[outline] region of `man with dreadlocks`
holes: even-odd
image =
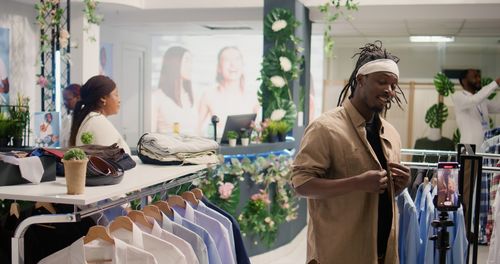
[[[382,43],[378,41],[362,46],[355,68],[339,99],[339,107],[324,114],[309,125],[302,140],[300,149],[293,164],[292,183],[297,193],[308,198],[308,207],[310,218],[308,229],[307,263],[399,263],[397,243],[397,213],[394,200],[394,196],[401,192],[409,183],[409,169],[399,164],[401,143],[399,134],[393,126],[379,116],[390,107],[393,101],[400,106],[401,100],[398,96],[402,94],[398,84],[399,71],[396,63],[400,60],[382,48]]]

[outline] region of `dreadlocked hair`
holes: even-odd
[[[360,48],[361,52],[354,54],[352,58],[359,56],[354,71],[352,72],[348,82],[344,87],[341,92],[338,102],[337,106],[341,106],[350,91],[349,98],[353,97],[355,90],[357,86],[357,81],[356,76],[358,71],[360,67],[369,62],[374,60],[381,59],[390,59],[397,63],[399,62],[399,58],[389,53],[386,49],[382,49],[382,43],[379,39],[373,43],[367,43],[364,47]],[[392,103],[396,103],[402,109],[402,101],[399,95],[402,95],[405,103],[407,102],[406,98],[399,85],[396,84],[397,89],[396,91],[396,95],[392,98],[390,103],[386,106],[386,110],[390,109]]]

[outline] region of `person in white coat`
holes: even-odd
[[[118,131],[106,117],[117,114],[120,107],[120,97],[115,82],[108,77],[100,75],[91,78],[81,87],[80,94],[80,101],[77,102],[74,110],[69,145],[74,146],[83,145],[82,135],[87,134],[91,134],[91,144],[108,146],[117,143],[119,147],[123,148],[126,153],[130,154],[130,149],[126,142]]]
[[[460,82],[464,90],[462,91],[457,91],[451,96],[454,104],[456,119],[461,136],[460,142],[466,144],[475,144],[478,150],[484,140],[484,133],[489,127],[489,113],[500,113],[500,103],[496,100],[488,100],[488,98],[495,90],[499,88],[500,78],[483,87],[481,87],[481,80],[480,71],[473,69],[468,69],[463,72],[460,77]]]

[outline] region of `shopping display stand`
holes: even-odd
[[[136,167],[126,172],[122,181],[118,184],[114,185],[86,187],[84,195],[67,195],[65,177],[58,177],[55,181],[38,184],[29,184],[0,187],[0,199],[20,200],[74,205],[74,213],[64,214],[51,214],[32,216],[22,221],[17,228],[12,239],[12,264],[24,264],[24,235],[30,225],[34,224],[79,222],[82,218],[102,212],[107,209],[169,189],[192,181],[205,175],[207,165],[173,166],[145,165],[135,157],[137,163]]]

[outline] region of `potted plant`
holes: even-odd
[[[238,137],[238,133],[235,131],[228,131],[227,137],[229,142],[229,144],[231,147],[235,147],[236,146],[236,142]]]
[[[240,134],[241,142],[242,146],[247,146],[249,145],[250,137],[249,132],[245,129],[243,128]]]
[[[10,142],[11,138],[11,134],[10,127],[11,127],[13,122],[7,117],[4,113],[0,112],[0,147],[7,147]]]
[[[286,140],[286,136],[289,131],[290,131],[290,127],[289,123],[283,120],[277,122],[276,127],[278,139],[280,142],[284,142]]]
[[[64,155],[62,161],[64,165],[64,169],[67,186],[67,194],[83,194],[84,192],[88,158],[83,150],[78,148],[72,148],[67,151]]]
[[[273,143],[278,142],[278,123],[281,121],[275,121],[271,120],[269,123],[267,129],[266,127],[267,132],[267,136],[268,142]]]

